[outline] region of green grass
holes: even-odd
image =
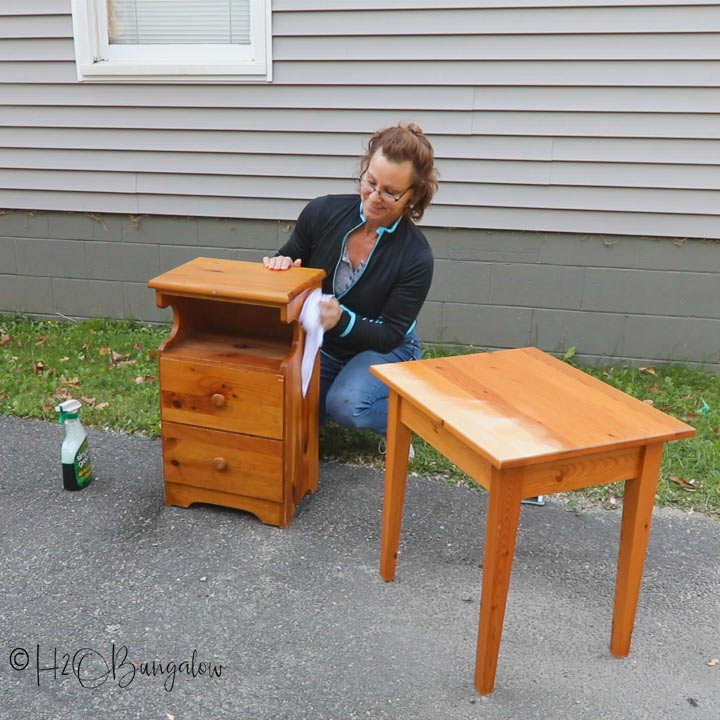
[[[0,315],[0,414],[54,420],[58,419],[54,407],[69,395],[85,401],[81,416],[86,425],[156,437],[160,431],[156,349],[169,332],[168,326],[150,326],[129,322],[95,319],[76,323]],[[642,369],[622,367],[582,368],[588,373],[696,427],[696,437],[666,444],[657,499],[659,505],[675,506],[720,517],[720,376],[674,364]],[[378,452],[378,436],[371,432],[350,431],[328,423],[320,429],[320,447],[322,458],[381,467],[384,459]],[[419,438],[413,438],[417,456],[410,464],[410,472],[460,486],[477,487],[471,479]],[[614,509],[622,495],[622,483],[565,495],[571,507],[598,505]],[[423,357],[475,352],[475,348],[425,346]],[[575,365],[570,352],[566,360]]]
[[[675,505],[720,517],[720,375],[691,369],[683,365],[672,364],[641,369],[612,367],[583,369],[590,374],[639,399],[650,403],[658,409],[684,421],[696,428],[696,437],[666,444],[656,502],[660,505]],[[622,489],[606,486],[582,493],[589,499],[606,503],[622,494]],[[687,483],[694,486],[695,491],[683,486]]]
[[[168,327],[154,327],[133,323],[96,319],[75,323],[54,320],[42,321],[19,317],[0,316],[0,414],[54,420],[59,416],[53,408],[67,397],[82,398],[85,405],[80,414],[84,424],[130,433],[156,436],[159,432],[159,413],[156,350],[162,338],[168,335]]]

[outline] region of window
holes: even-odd
[[[82,81],[123,82],[193,82],[267,81],[271,79],[270,0],[72,0],[72,10],[78,79]]]

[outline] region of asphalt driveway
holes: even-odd
[[[372,469],[321,462],[319,491],[304,501],[288,530],[275,529],[242,512],[200,504],[186,510],[163,505],[160,441],[90,430],[90,440],[97,480],[77,494],[61,490],[59,456],[62,426],[0,417],[0,547],[3,557],[0,591],[0,720],[70,720],[111,718],[151,720],[300,719],[556,720],[720,720],[720,639],[720,523],[698,515],[656,510],[630,657],[620,661],[609,654],[609,641],[620,512],[596,510],[574,512],[557,499],[540,508],[523,507],[495,691],[490,697],[477,696],[472,685],[482,563],[486,494],[413,477],[409,481],[397,581],[386,585],[377,574],[383,476]]]

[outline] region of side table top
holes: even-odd
[[[264,267],[262,263],[199,257],[150,280],[148,287],[169,294],[211,299],[223,299],[282,307],[308,288],[321,282],[325,275],[324,270],[308,268],[294,268],[284,271],[272,271]]]
[[[495,467],[502,468],[537,463],[561,457],[578,456],[610,448],[630,447],[655,442],[681,439],[695,434],[694,428],[535,348],[530,347],[501,351],[371,366],[371,371],[410,403],[421,409],[433,423],[440,424],[471,446]]]

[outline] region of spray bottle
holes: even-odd
[[[61,449],[61,454],[63,485],[66,490],[80,490],[89,484],[93,478],[90,456],[87,440],[87,433],[78,418],[78,411],[82,405],[78,400],[69,399],[54,408],[60,413],[59,422],[65,425],[65,436]]]

